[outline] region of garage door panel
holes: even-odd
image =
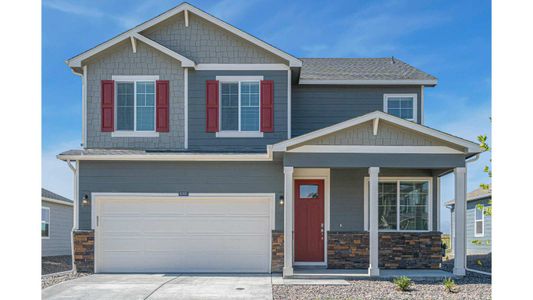
[[[97,229],[97,272],[269,272],[271,244],[270,200],[264,197],[204,197],[200,198],[148,197],[144,198],[137,197],[130,199],[99,199],[98,212],[100,223]]]

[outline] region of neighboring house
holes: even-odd
[[[82,78],[82,149],[63,152],[57,157],[69,163],[76,179],[75,263],[79,271],[100,272],[281,272],[288,277],[300,266],[339,268],[367,268],[372,276],[379,275],[379,268],[439,268],[441,260],[441,239],[439,216],[439,177],[455,171],[458,204],[466,198],[465,160],[479,153],[479,144],[424,126],[424,90],[437,84],[436,78],[396,58],[297,58],[188,4],[184,3],[68,60],[67,65]],[[464,274],[464,262],[456,259],[455,274]]]
[[[492,244],[491,237],[492,229],[491,227],[492,223],[491,216],[483,213],[486,208],[491,206],[492,199],[490,190],[480,188],[468,193],[467,198],[466,238],[467,254],[469,255],[486,254],[491,253],[491,248]],[[451,225],[452,247],[453,249],[453,244],[455,220],[455,201],[451,200],[446,203],[446,207],[450,209],[451,217]],[[483,206],[482,210],[479,205]]]
[[[71,239],[73,224],[73,201],[43,188],[42,189],[41,226],[42,248],[42,256],[56,256],[71,255]]]

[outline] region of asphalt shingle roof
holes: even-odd
[[[300,80],[437,80],[437,78],[420,70],[396,58],[301,58],[303,65],[301,69]]]
[[[66,202],[71,203],[73,203],[73,201],[67,198],[52,192],[46,189],[42,188],[42,197]]]
[[[467,194],[467,201],[471,201],[473,200],[491,197],[491,188],[489,185],[489,189],[485,189],[481,187],[478,188],[468,193]],[[446,202],[446,205],[453,205],[455,202],[455,200],[453,199]]]

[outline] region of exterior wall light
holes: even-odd
[[[284,195],[280,195],[279,198],[279,204],[282,205],[284,204]]]
[[[82,199],[82,206],[86,207],[90,205],[90,203],[89,198],[87,194],[84,194],[83,198]]]

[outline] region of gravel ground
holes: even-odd
[[[467,267],[471,269],[476,270],[487,272],[491,273],[491,255],[490,253],[486,255],[467,255]],[[442,269],[450,272],[453,270],[453,266],[454,258],[448,258],[447,260],[443,260],[442,265]]]
[[[491,299],[491,281],[490,277],[484,276],[474,276],[470,274],[464,278],[456,281],[458,290],[454,293],[445,292],[442,282],[426,282],[420,281],[414,282],[410,291],[406,292],[397,291],[395,286],[391,281],[373,280],[362,280],[352,281],[350,285],[339,285],[335,286],[331,285],[273,285],[273,299]]]
[[[67,272],[63,272],[58,274],[53,274],[43,275],[41,278],[41,285],[42,289],[46,288],[53,285],[66,281],[78,278],[85,276],[90,275],[89,273],[81,273]]]
[[[63,272],[68,271],[72,269],[71,264],[71,258],[70,254],[65,256],[60,256],[42,257],[42,275],[50,274],[52,273]]]

